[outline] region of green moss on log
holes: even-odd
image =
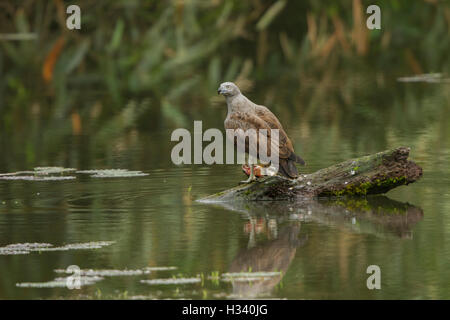
[[[346,161],[320,170],[311,174],[301,175],[298,179],[292,180],[278,176],[262,178],[252,183],[238,186],[220,193],[207,197],[201,200],[211,202],[241,200],[290,200],[298,198],[354,196],[365,196],[371,194],[381,194],[399,186],[415,182],[422,176],[422,170],[417,164],[407,159],[411,149],[404,147],[394,149]]]

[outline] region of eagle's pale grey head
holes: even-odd
[[[232,97],[240,94],[240,91],[238,87],[234,83],[230,82],[225,82],[221,84],[218,89],[218,94],[220,94],[226,97]]]

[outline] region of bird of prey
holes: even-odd
[[[228,110],[227,116],[224,122],[225,129],[241,129],[245,131],[249,129],[253,129],[257,131],[263,129],[267,130],[267,155],[270,156],[271,136],[271,129],[278,129],[279,141],[274,143],[274,146],[278,148],[279,162],[279,173],[288,178],[298,178],[298,172],[295,163],[306,164],[302,158],[295,154],[293,146],[290,140],[276,116],[265,106],[255,104],[242,94],[237,86],[231,82],[223,82],[218,89],[218,94],[223,95],[226,99]],[[250,172],[248,180],[241,182],[248,183],[256,179],[254,172],[254,165],[250,163]],[[249,153],[248,139],[245,145],[245,153]],[[234,140],[235,147],[237,143],[237,138],[235,135]]]

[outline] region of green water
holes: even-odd
[[[244,177],[239,165],[173,165],[170,159],[172,127],[163,126],[146,133],[135,130],[111,139],[97,140],[89,135],[64,134],[62,138],[54,138],[52,129],[42,135],[37,119],[29,128],[2,134],[0,140],[1,151],[0,172],[28,171],[37,166],[61,166],[80,169],[121,168],[146,172],[148,176],[124,178],[94,178],[83,175],[68,181],[0,181],[0,246],[29,242],[49,243],[55,246],[96,241],[116,241],[112,245],[97,249],[41,252],[19,255],[0,255],[0,299],[96,298],[209,298],[260,297],[298,299],[425,299],[450,298],[450,145],[448,84],[399,84],[393,80],[378,87],[364,87],[365,96],[353,96],[355,107],[347,110],[338,97],[329,97],[328,102],[309,100],[270,99],[256,91],[249,96],[256,101],[266,101],[283,122],[299,153],[308,163],[302,172],[311,172],[343,160],[403,145],[411,147],[411,156],[424,170],[423,178],[417,183],[391,191],[384,197],[297,203],[275,203],[211,205],[197,202],[202,197],[234,186]],[[15,284],[27,282],[48,282],[59,276],[53,270],[66,268],[75,264],[84,269],[138,269],[146,267],[173,266],[176,270],[156,271],[143,275],[110,277],[81,289],[53,288],[22,288]],[[219,103],[194,120],[202,120],[204,129],[212,127],[222,128],[226,112],[224,104]],[[245,282],[220,281],[223,272],[267,272],[278,271],[281,275]],[[366,285],[368,265],[378,265],[381,270],[381,290],[369,290]],[[139,280],[201,277],[201,282],[191,284],[149,285]],[[193,122],[188,122],[187,129],[193,128]]]

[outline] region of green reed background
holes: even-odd
[[[396,82],[394,77],[433,72],[450,73],[450,6],[448,2],[436,0],[420,1],[395,0],[389,1],[289,1],[285,0],[271,1],[198,0],[182,1],[45,1],[30,0],[0,2],[0,34],[32,35],[30,40],[14,41],[2,37],[0,41],[0,131],[2,135],[43,136],[45,145],[57,145],[66,137],[74,135],[88,135],[100,141],[108,141],[133,131],[153,131],[162,127],[190,126],[193,119],[210,119],[210,126],[221,126],[222,117],[216,117],[219,99],[215,95],[219,82],[236,81],[247,94],[258,96],[258,102],[270,106],[286,121],[306,124],[314,120],[327,124],[334,123],[344,127],[346,122],[360,123],[363,129],[366,120],[381,126],[398,127],[419,119],[418,113],[435,114],[443,110],[422,110],[421,91]],[[67,5],[77,3],[81,8],[81,30],[67,30],[65,21]],[[381,7],[382,30],[366,29],[366,7],[374,3]],[[448,85],[436,86],[438,103],[433,106],[449,105]],[[27,154],[31,163],[38,146],[29,143]],[[363,102],[376,100],[377,105],[369,107]],[[398,117],[391,117],[392,109],[396,110]],[[291,112],[299,116],[289,120]]]

